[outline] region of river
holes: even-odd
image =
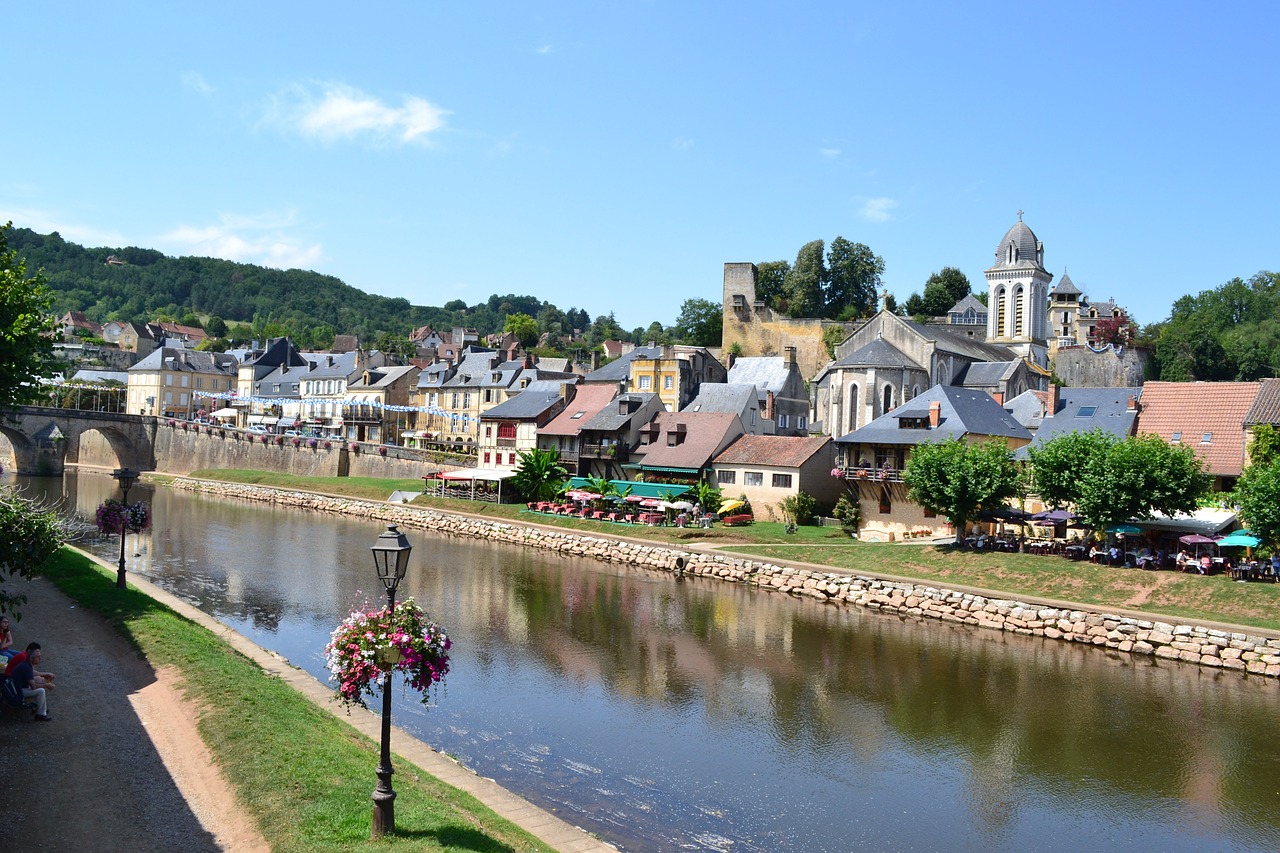
[[[452,672],[428,708],[396,687],[394,722],[478,772],[626,850],[801,851],[1004,851],[1142,848],[1165,851],[1280,850],[1280,688],[1267,680],[1049,641],[837,607],[737,586],[407,530],[415,551],[399,597],[412,596],[448,629],[454,643]],[[323,680],[327,635],[353,606],[385,600],[368,551],[382,528],[373,522],[142,486],[129,494],[154,506],[155,528],[128,542],[129,567]],[[85,471],[58,479],[20,479],[23,486],[91,517],[98,503],[118,493],[110,477]],[[115,563],[120,540],[110,536],[90,548]]]

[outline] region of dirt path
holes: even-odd
[[[56,673],[58,688],[49,694],[50,723],[32,722],[30,714],[6,707],[0,715],[0,750],[5,771],[0,774],[0,808],[6,833],[20,838],[22,850],[167,851],[268,851],[269,845],[237,809],[232,791],[213,763],[194,725],[199,710],[183,699],[169,671],[154,672],[101,617],[77,607],[47,580],[37,579],[28,584],[10,583],[12,590],[29,596],[14,634],[19,646],[34,639],[43,645],[44,668]]]

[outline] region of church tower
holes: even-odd
[[[996,248],[994,265],[985,271],[989,290],[987,328],[987,342],[1009,347],[1042,367],[1048,367],[1047,339],[1049,335],[1049,289],[1053,276],[1044,267],[1043,245],[1022,221],[1022,211],[1018,212],[1018,220],[1006,233]]]

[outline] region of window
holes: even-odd
[[[457,392],[454,392],[451,397],[451,408],[456,410],[458,408],[459,400],[459,396]]]
[[[1180,444],[1182,440],[1182,431],[1172,433],[1171,442],[1173,444]]]
[[[736,471],[730,470],[717,470],[717,485],[732,485],[736,483]]]
[[[773,473],[771,480],[771,484],[773,488],[791,489],[792,484],[792,474]]]
[[[1096,411],[1097,406],[1081,406],[1077,412],[1076,417],[1081,418],[1088,418],[1093,417]]]
[[[1202,435],[1201,444],[1210,444],[1212,440],[1212,432],[1207,432]]]
[[[203,388],[203,377],[196,377],[195,382],[195,388],[199,389]],[[212,387],[216,391],[216,380],[213,380],[214,383]]]
[[[923,517],[930,519],[937,517],[936,512],[928,509],[923,509]]]
[[[663,390],[673,390],[674,386],[674,377],[670,375],[664,375],[663,378]]]
[[[763,472],[744,472],[744,477],[743,486],[762,486],[763,482]]]
[[[651,390],[651,377],[647,376],[640,376],[638,379],[638,388],[642,391],[647,391]]]
[[[507,423],[499,423],[497,437],[500,439],[516,439],[516,423],[507,422]]]
[[[492,438],[492,425],[485,425],[485,438]]]
[[[173,382],[173,378],[172,374],[165,374],[165,386],[172,386]]]
[[[879,514],[890,514],[892,511],[892,505],[890,496],[887,488],[881,490],[879,501]]]
[[[778,427],[784,429],[788,428],[789,424],[789,416],[783,412],[778,415]]]
[[[470,396],[469,392],[465,392],[463,396],[463,408],[470,409]]]
[[[486,466],[491,463],[491,453],[487,451],[483,455],[483,461]]]
[[[185,387],[189,387],[190,377],[184,373],[181,378],[181,386],[185,388]]]
[[[492,403],[492,390],[487,388],[484,392],[483,401],[486,403]]]
[[[508,461],[507,459],[508,465],[512,466],[516,465],[516,453],[513,452],[508,454]]]
[[[801,430],[807,429],[807,418],[804,416],[799,416],[797,422],[797,428]]]

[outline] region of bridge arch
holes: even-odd
[[[18,473],[42,476],[58,476],[62,474],[66,463],[78,461],[82,435],[96,431],[103,437],[117,457],[121,466],[143,471],[155,469],[154,437],[156,426],[156,418],[131,415],[46,407],[23,406],[7,410],[0,417],[0,431],[11,443]]]

